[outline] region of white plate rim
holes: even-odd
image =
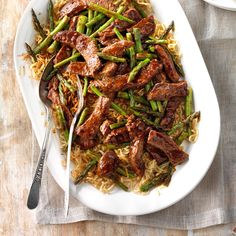
[[[227,3],[225,4],[224,0],[223,1],[221,0],[202,0],[216,7],[227,10],[232,11],[236,11],[236,1],[234,5],[234,6],[227,4]]]
[[[99,206],[100,205],[94,204],[89,204],[86,202],[86,198],[81,198],[81,193],[83,196],[83,191],[87,188],[92,188],[92,187],[85,185],[76,189],[71,186],[71,190],[73,195],[78,198],[78,191],[80,195],[79,200],[86,205],[93,209],[103,213],[115,215],[141,215],[150,213],[158,211],[170,206],[177,202],[190,193],[199,183],[205,175],[211,164],[214,158],[217,148],[219,140],[220,132],[220,117],[219,108],[217,100],[214,89],[213,90],[213,99],[215,103],[216,107],[215,115],[215,124],[217,124],[214,140],[214,148],[213,146],[210,151],[212,153],[210,154],[211,158],[205,167],[204,171],[198,179],[198,181],[195,181],[191,188],[186,191],[182,195],[175,198],[175,200],[165,204],[162,206],[147,210],[139,209],[131,209],[130,211],[126,211],[122,212],[123,211],[114,212],[114,210],[108,208],[104,209]],[[23,26],[26,14],[35,4],[37,0],[34,0],[29,3],[21,19],[17,30],[14,47],[14,58],[15,68],[17,76],[17,80],[19,84],[26,107],[32,123],[33,128],[36,134],[36,136],[40,145],[42,142],[42,133],[41,136],[38,132],[38,128],[33,118],[33,113],[27,100],[25,92],[23,88],[22,81],[21,82],[22,77],[19,72],[19,59],[18,55],[19,55],[17,47],[17,43],[20,37],[20,30]],[[61,177],[60,181],[56,178],[58,177],[54,169],[49,165],[49,169],[54,178],[60,186],[64,189],[64,184]],[[182,9],[180,5],[177,0],[167,0],[165,1],[170,2],[178,8]],[[187,20],[187,28],[190,29],[190,33],[195,40],[192,30]],[[206,75],[210,78],[207,70],[205,64],[204,64],[203,68]],[[103,200],[107,198],[110,194],[106,195],[99,193]],[[204,62],[201,55],[199,48],[197,47],[198,54],[200,55],[200,59]],[[212,90],[213,87],[211,81],[208,81]],[[182,17],[187,19],[184,13]]]

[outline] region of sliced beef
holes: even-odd
[[[134,28],[138,28],[140,29],[141,37],[144,38],[148,36],[153,34],[155,30],[155,26],[154,17],[152,16],[148,16],[150,17],[144,18],[136,24],[130,29],[128,29],[128,31],[132,31]]]
[[[100,127],[100,132],[101,132],[103,136],[107,136],[111,131],[110,126],[112,123],[113,122],[109,120],[105,120]]]
[[[54,64],[56,64],[60,62],[61,61],[62,61],[67,58],[70,57],[71,53],[71,48],[69,46],[65,45],[63,45],[56,55],[56,56],[54,60]]]
[[[173,61],[171,57],[167,51],[167,50],[162,47],[163,46],[157,45],[156,44],[155,48],[164,66],[165,71],[168,77],[172,82],[176,82],[179,81],[180,77],[174,65]]]
[[[122,128],[115,129],[111,131],[112,132],[108,134],[104,141],[104,143],[108,144],[108,143],[117,145],[131,141],[130,140],[129,133],[126,127],[120,127]]]
[[[136,137],[132,142],[130,146],[130,151],[129,156],[130,164],[133,170],[136,174],[138,176],[142,177],[144,174],[145,166],[142,158],[144,145],[144,136],[140,136],[142,137]]]
[[[57,105],[61,104],[60,103],[60,99],[58,91],[59,81],[56,77],[53,77],[49,83],[48,86],[48,91],[49,89],[47,97],[52,101],[52,104]]]
[[[99,42],[104,46],[108,46],[113,44],[120,41],[119,40],[118,38],[114,36],[109,36],[108,38],[108,36],[104,34],[105,35],[100,36],[98,39]]]
[[[58,81],[57,77],[54,76],[50,81],[48,84],[48,88],[46,89],[51,90],[49,89],[57,90],[59,85],[59,79]]]
[[[103,155],[100,159],[98,163],[97,174],[100,176],[104,177],[108,177],[112,175],[116,170],[119,164],[119,159],[115,152],[113,151],[108,151],[103,154]]]
[[[121,40],[109,46],[105,47],[102,51],[103,54],[104,52],[104,54],[118,57],[122,57],[126,50],[127,49],[134,45],[134,43],[130,41],[125,40]]]
[[[167,82],[167,80],[166,73],[163,71],[160,72],[160,73],[156,75],[156,77],[154,81],[156,83],[162,83]]]
[[[67,70],[68,72],[72,74],[77,74],[84,77],[90,77],[92,76],[88,66],[87,66],[86,62],[72,62],[68,65]]]
[[[167,130],[171,128],[173,124],[175,118],[175,114],[177,109],[183,101],[183,97],[172,97],[174,98],[170,98],[166,107],[165,115],[164,116],[161,121],[160,126],[165,130]]]
[[[60,12],[60,16],[62,17],[66,15],[70,17],[71,17],[86,9],[87,7],[87,0],[71,0],[69,1],[61,8]]]
[[[96,145],[96,137],[99,131],[99,128],[106,116],[109,110],[110,104],[111,106],[111,101],[109,98],[105,97],[99,97],[95,106],[94,110],[90,116],[85,122],[85,123],[77,128],[75,132],[78,136],[78,142],[82,150],[83,149],[87,149],[91,148]]]
[[[79,33],[75,31],[62,31],[60,32],[54,36],[54,40],[58,41],[78,50],[84,58],[92,74],[96,73],[101,68],[102,64],[98,56],[97,55],[98,49],[96,44],[94,40],[93,40],[89,37],[83,34]]]
[[[132,140],[138,137],[145,135],[146,130],[146,126],[145,123],[140,120],[141,119],[137,119],[133,116],[131,116],[127,119],[127,123],[126,126],[129,133],[130,139]]]
[[[111,77],[109,76],[113,76],[115,75],[118,68],[118,64],[117,64],[113,62],[107,61],[109,62],[106,62],[101,72],[100,73],[101,77],[107,76]]]
[[[63,105],[62,106],[63,114],[64,114],[67,124],[67,128],[69,129],[73,119],[73,117],[70,111],[67,106]]]
[[[129,73],[130,73],[131,70],[130,67],[127,62],[123,63],[119,63],[116,73],[116,75],[123,75]]]
[[[159,83],[155,85],[153,89],[149,92],[147,97],[149,101],[150,100],[164,100],[169,99],[172,97],[183,97],[187,96],[187,85],[186,81],[180,81],[182,82],[174,83]]]
[[[188,154],[181,150],[177,144],[168,136],[162,133],[152,130],[151,130],[148,137],[147,144],[151,145],[151,146],[156,148],[160,150],[165,153],[171,163],[175,166],[180,164],[185,161],[188,157]]]
[[[149,154],[152,159],[156,160],[157,164],[159,165],[168,160],[168,158],[165,153],[158,149],[150,145],[146,145],[145,150],[146,148],[146,150]]]

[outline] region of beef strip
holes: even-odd
[[[152,130],[151,130],[148,137],[147,144],[148,144],[160,150],[165,153],[171,163],[175,166],[182,163],[183,162],[188,158],[188,154],[181,150],[177,144],[168,136],[162,133]]]
[[[69,129],[73,119],[73,117],[70,111],[67,106],[63,105],[62,106],[63,114],[64,114],[66,122],[67,122],[67,128]]]
[[[119,57],[122,57],[126,50],[127,49],[134,45],[134,43],[130,41],[125,40],[121,40],[109,46],[105,47],[102,51],[103,54]]]
[[[106,116],[109,110],[110,104],[111,106],[111,101],[109,98],[105,97],[99,97],[95,106],[94,110],[90,116],[85,122],[85,123],[77,128],[75,132],[78,136],[78,142],[82,150],[83,149],[87,149],[91,148],[96,145],[96,137],[99,131],[99,128]]]
[[[160,72],[160,73],[156,75],[154,82],[157,83],[162,83],[167,82],[167,80],[166,73],[163,71]]]
[[[97,55],[98,49],[96,44],[94,40],[93,40],[89,37],[83,34],[79,33],[75,31],[61,31],[54,36],[54,40],[58,41],[78,50],[84,58],[92,74],[96,73],[100,68],[101,68],[102,64],[98,56]]]
[[[113,62],[107,61],[109,62],[106,62],[102,70],[99,74],[101,77],[113,76],[115,75],[117,70],[118,70],[118,64],[117,64]]]
[[[130,139],[128,131],[126,127],[120,127],[122,128],[115,129],[110,132],[107,136],[104,141],[105,144],[112,144],[117,145],[131,141],[130,140]]]
[[[86,63],[87,62],[72,62],[68,65],[67,70],[68,72],[72,74],[77,74],[84,77],[91,77],[92,75]]]
[[[60,62],[61,61],[62,61],[67,58],[70,57],[71,53],[71,49],[70,47],[66,45],[62,45],[61,49],[60,49],[56,55],[55,59],[54,60],[54,64],[56,64]]]
[[[127,62],[123,63],[119,63],[116,73],[116,75],[123,75],[129,73],[130,73],[131,70],[130,67]]]
[[[105,120],[100,127],[100,131],[103,136],[107,136],[111,131],[110,126],[112,123],[113,122],[109,120]]]
[[[120,41],[119,40],[119,39],[113,36],[109,37],[105,35],[104,35],[100,37],[99,36],[98,41],[104,46],[108,46],[113,44]]]
[[[78,16],[75,16],[71,18],[69,25],[69,30],[72,31],[76,31],[77,24],[78,18]]]
[[[145,147],[146,150],[149,154],[152,159],[156,160],[157,164],[159,165],[168,160],[168,158],[165,153],[164,153],[160,150],[152,146],[147,144]]]
[[[56,77],[53,77],[49,83],[48,86],[48,91],[49,89],[47,97],[51,100],[53,105],[59,105],[60,103],[60,99],[58,91],[59,81]]]
[[[156,45],[155,48],[164,66],[165,71],[168,77],[172,82],[176,82],[179,81],[180,77],[178,73],[177,72],[172,59],[168,52],[161,46],[160,45]]]
[[[133,116],[129,116],[131,117],[128,117],[126,125],[127,129],[129,133],[130,139],[132,140],[138,137],[145,135],[146,130],[146,126],[144,122],[143,122],[139,119],[137,119]]]
[[[153,88],[148,94],[147,99],[150,100],[164,100],[169,99],[172,97],[183,97],[187,96],[187,85],[186,81],[180,81],[182,82],[174,83],[157,83]]]
[[[172,97],[174,98],[170,98],[170,100],[169,100],[165,110],[165,114],[161,121],[160,125],[162,129],[167,130],[171,128],[173,124],[175,118],[175,114],[177,109],[180,105],[183,100],[183,97]]]
[[[154,17],[152,16],[148,16],[150,17],[144,18],[132,27],[133,28],[128,29],[128,31],[132,32],[134,28],[138,28],[140,29],[141,37],[144,38],[148,36],[153,34],[155,30],[155,26]]]
[[[114,174],[114,173],[118,167],[119,163],[119,159],[115,152],[113,151],[108,151],[103,154],[103,155],[100,159],[98,163],[97,172],[98,175],[104,177],[108,177]]]
[[[144,136],[139,136],[141,137],[137,137],[131,142],[130,149],[129,158],[131,166],[133,170],[136,174],[137,175],[141,177],[144,175],[145,166],[143,161],[142,159],[144,144]]]

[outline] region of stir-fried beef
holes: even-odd
[[[79,33],[75,31],[62,31],[60,32],[54,36],[54,40],[55,40],[68,45],[71,47],[76,48],[81,54],[84,58],[92,74],[96,73],[100,68],[101,68],[102,64],[98,56],[97,55],[98,49],[96,44],[94,40],[93,40],[89,37],[83,34]]]
[[[85,122],[85,123],[77,128],[75,132],[78,136],[79,140],[78,141],[82,149],[88,149],[96,145],[96,137],[99,131],[99,128],[106,116],[109,110],[110,105],[112,101],[108,98],[104,97],[99,97],[98,99],[94,110],[90,116]]]
[[[116,75],[123,75],[129,73],[130,73],[131,70],[130,67],[127,62],[123,63],[120,63],[118,66],[116,73]]]
[[[100,127],[100,132],[101,132],[103,136],[107,136],[111,131],[110,126],[112,123],[113,122],[109,120],[105,120]]]
[[[131,144],[130,146],[130,150],[129,157],[130,163],[133,170],[137,175],[141,177],[144,175],[145,167],[144,163],[142,159],[144,144],[144,136],[140,136],[140,137],[134,139]]]
[[[49,100],[50,99],[52,102],[52,104],[57,105],[61,104],[60,103],[60,99],[58,91],[59,81],[56,77],[53,77],[49,83],[48,85],[48,89],[49,91],[47,96]]]
[[[73,119],[73,117],[70,111],[67,106],[63,105],[62,106],[63,114],[64,114],[67,124],[67,126],[68,130],[70,126]]]
[[[54,64],[56,64],[61,61],[62,61],[67,58],[70,57],[71,53],[71,48],[69,46],[65,45],[63,45],[56,55],[55,59],[54,60]]]
[[[176,82],[179,81],[180,77],[175,67],[171,57],[167,51],[162,47],[160,45],[156,45],[155,48],[164,66],[165,71],[168,77],[172,82]]]
[[[77,22],[78,20],[78,16],[75,16],[71,18],[69,26],[69,30],[72,31],[76,31]]]
[[[117,70],[118,70],[118,64],[117,64],[113,62],[107,61],[102,70],[99,74],[101,75],[101,77],[107,76],[111,77],[109,76],[113,76],[115,75]]]
[[[132,28],[138,28],[140,29],[141,37],[143,38],[153,34],[155,30],[155,25],[154,18],[153,16],[149,16],[149,17],[143,19],[136,24],[130,29],[128,30],[131,31],[134,29]]]
[[[90,77],[92,76],[88,67],[86,63],[87,62],[72,62],[68,65],[67,70],[68,72],[72,74],[77,74],[84,77]]]
[[[129,133],[130,139],[132,140],[138,137],[145,135],[146,129],[147,128],[144,122],[143,123],[140,119],[136,119],[134,116],[130,116],[127,120],[127,122],[126,126]]]
[[[127,49],[134,45],[134,43],[130,41],[125,40],[121,40],[109,46],[105,47],[102,51],[104,54],[118,57],[124,56],[122,55],[125,53],[126,49]]]
[[[102,35],[102,36],[98,38],[98,41],[104,46],[108,46],[113,44],[120,41],[119,40],[119,39],[113,36],[109,37],[105,35]]]
[[[187,85],[186,81],[180,81],[182,82],[174,83],[159,83],[155,85],[153,89],[149,92],[148,97],[147,95],[148,100],[164,100],[169,99],[172,97],[183,97],[187,96]]]
[[[117,168],[119,164],[119,159],[115,152],[113,151],[108,151],[103,154],[103,155],[100,159],[98,163],[97,172],[98,175],[104,177],[106,176],[107,177],[111,176],[115,171]]]
[[[168,136],[162,133],[152,130],[151,130],[148,137],[147,143],[152,146],[160,150],[165,153],[171,163],[175,166],[182,163],[183,162],[188,158],[188,154],[181,150],[177,144]]]
[[[166,130],[166,129],[170,129],[172,126],[175,118],[175,114],[177,109],[180,105],[183,100],[183,97],[172,97],[168,102],[165,113],[164,117],[162,119],[160,124],[162,128]]]
[[[160,73],[156,75],[155,82],[156,83],[162,83],[167,82],[167,80],[166,73],[163,71],[160,72]]]
[[[87,8],[87,0],[72,0],[70,1],[69,1],[61,8],[60,13],[61,17],[66,15],[70,17],[75,15],[84,10]]]
[[[145,148],[146,150],[149,154],[152,159],[156,160],[157,164],[159,165],[167,160],[168,160],[168,158],[165,153],[164,153],[160,150],[152,146],[147,144]]]
[[[120,127],[122,128],[115,129],[111,131],[112,132],[108,134],[104,141],[104,143],[105,143],[109,144],[108,143],[117,145],[120,144],[125,143],[130,141],[129,133],[126,127]]]

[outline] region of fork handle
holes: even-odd
[[[47,145],[49,137],[50,131],[50,113],[48,110],[48,108],[46,108],[46,112],[47,120],[48,125],[47,125],[44,138],[42,147],[40,153],[37,166],[30,190],[28,197],[27,203],[27,207],[30,209],[34,209],[38,206],[39,198],[39,192],[40,190],[42,177],[44,164],[46,157],[47,149]]]

